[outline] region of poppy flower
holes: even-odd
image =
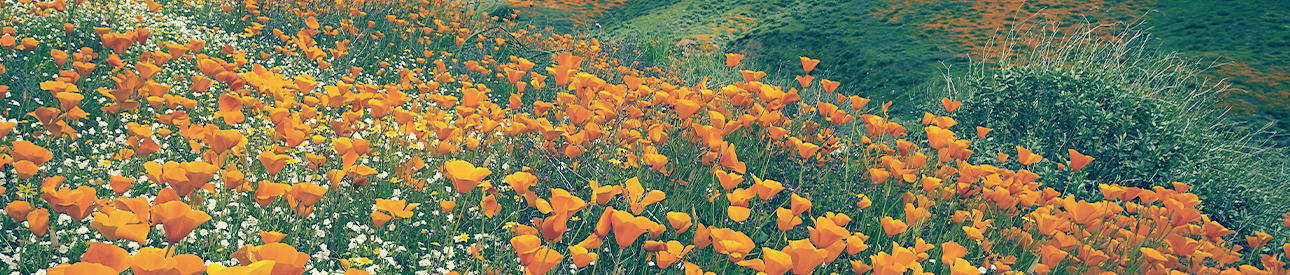
[[[177,243],[199,226],[210,220],[211,216],[200,210],[194,210],[188,205],[182,202],[176,201],[173,201],[153,206],[151,210],[152,220],[155,222],[161,223],[166,234],[167,240],[172,243]]]
[[[1017,158],[1018,156],[1018,161],[1024,165],[1030,165],[1039,162],[1044,158],[1041,155],[1034,154],[1029,150],[1020,146],[1016,146],[1018,153]]]
[[[580,268],[584,267],[598,260],[598,254],[590,251],[586,248],[579,246],[569,246],[569,253],[575,267]]]
[[[615,236],[615,239],[620,248],[625,248],[632,245],[639,236],[645,233],[649,228],[653,228],[655,223],[646,217],[635,216],[628,212],[615,210],[610,218],[610,223]]]
[[[19,200],[15,200],[7,204],[5,208],[6,213],[17,222],[20,222],[26,220],[27,215],[33,210],[28,202]]]
[[[947,113],[952,113],[960,107],[961,107],[963,103],[959,101],[953,101],[947,98],[942,98],[941,102]]]
[[[627,180],[625,184],[625,196],[627,197],[632,213],[638,215],[643,212],[645,207],[654,203],[662,201],[666,198],[666,194],[664,192],[657,190],[652,190],[646,194],[637,176],[632,178]]]
[[[721,187],[727,191],[732,190],[738,186],[744,179],[742,175],[724,172],[719,169],[717,169],[712,171],[712,172],[717,178]]]
[[[145,221],[140,220],[136,214],[127,211],[117,210],[106,214],[99,212],[93,212],[94,218],[90,225],[101,233],[105,238],[111,241],[115,241],[122,238],[140,243],[146,243],[150,225]]]
[[[455,191],[461,194],[467,193],[479,184],[485,178],[492,173],[489,169],[483,167],[477,168],[472,164],[468,162],[460,160],[454,160],[444,163],[443,168],[445,174],[451,181]]]
[[[782,251],[791,257],[793,265],[793,273],[797,275],[806,275],[810,274],[823,263],[828,254],[827,250],[821,249],[817,249],[809,240],[796,240],[790,242]]]
[[[805,57],[799,57],[800,61],[801,59],[802,66],[806,74],[808,74],[819,64],[820,60],[816,59],[812,59]]]
[[[694,247],[694,245],[682,245],[679,241],[672,240],[665,243],[663,249],[655,252],[655,254],[657,261],[657,267],[662,268],[666,268],[671,266],[686,256]]]
[[[832,93],[840,86],[840,82],[825,79],[820,81],[821,85],[826,92],[831,93]],[[839,97],[839,101],[843,101],[840,99],[843,97]]]
[[[791,213],[794,212],[789,209],[782,208],[778,208],[775,213],[776,213],[777,219],[776,221],[777,227],[780,231],[787,231],[792,230],[795,226],[799,225],[804,221],[798,216]]]
[[[86,263],[94,263],[109,267],[117,274],[130,268],[133,262],[133,257],[125,250],[112,244],[99,242],[92,242],[87,250],[81,257],[81,262]]]
[[[768,200],[775,195],[781,191],[785,189],[782,183],[772,180],[763,180],[759,178],[754,175],[755,184],[750,188],[763,200]]]
[[[743,222],[747,220],[751,215],[751,211],[748,207],[742,206],[736,206],[732,205],[727,207],[727,213],[729,218],[737,222]]]
[[[977,136],[980,139],[982,139],[993,129],[978,126],[977,128],[976,126]]]
[[[747,171],[746,167],[746,163],[738,160],[733,144],[726,144],[723,148],[721,156],[720,163],[723,167],[730,169],[741,174],[745,174]],[[739,180],[742,181],[742,176],[739,176]],[[723,189],[725,186],[723,183]],[[727,190],[731,190],[728,187]]]
[[[30,230],[35,236],[43,236],[49,233],[49,211],[45,208],[39,208],[28,213],[26,217]]]
[[[280,242],[284,237],[285,239],[286,234],[278,232],[270,231],[265,231],[261,230],[257,233],[261,236],[262,240],[265,244],[276,243]]]
[[[672,227],[678,234],[686,232],[692,224],[692,219],[688,214],[681,212],[670,212],[666,215],[669,222]]]
[[[1072,171],[1079,171],[1096,158],[1084,155],[1073,149],[1068,149],[1068,153],[1070,154],[1070,159]]]
[[[864,209],[869,207],[873,204],[871,199],[866,195],[864,194],[858,194],[857,196],[858,200],[856,204],[860,209]]]
[[[947,265],[954,262],[962,257],[966,255],[966,248],[953,241],[949,241],[941,244],[942,250],[942,254],[941,259],[942,263]]]
[[[485,216],[491,218],[501,213],[501,208],[496,199],[492,194],[487,194],[481,201],[481,206],[484,211]]]
[[[980,229],[973,227],[969,226],[965,226],[961,228],[967,235],[968,238],[973,239],[980,241],[981,241],[985,239]]]
[[[81,186],[75,189],[69,188],[64,188],[56,191],[51,187],[43,189],[41,197],[49,203],[54,211],[59,212],[66,213],[76,220],[83,220],[90,215],[97,199],[96,189],[89,186]]]
[[[713,248],[716,252],[727,255],[730,262],[737,262],[742,261],[753,248],[755,248],[755,243],[745,233],[725,228],[711,228],[710,232]]]
[[[809,88],[809,87],[814,79],[814,77],[808,74],[809,75],[801,76],[796,76],[796,79],[799,83],[803,89]]]
[[[282,169],[286,167],[288,161],[291,157],[285,154],[276,154],[271,151],[263,151],[257,158],[260,162],[266,168],[266,172],[272,175],[276,175],[281,172]]]
[[[80,262],[75,264],[69,264],[65,263],[48,269],[47,274],[53,275],[76,274],[120,274],[111,267],[96,263],[84,262]]]
[[[241,265],[248,266],[261,261],[268,262],[272,262],[271,274],[291,274],[296,275],[303,274],[306,265],[310,259],[309,255],[305,253],[297,251],[294,247],[281,243],[271,243],[260,246],[246,245],[241,248],[230,255],[238,260]]]
[[[728,54],[725,54],[726,59],[725,63],[726,67],[731,68],[735,66],[743,59],[744,55],[740,54],[730,53],[726,53]]]
[[[886,235],[893,236],[904,232],[908,227],[906,223],[902,221],[893,219],[890,217],[883,217],[881,220],[881,224]]]

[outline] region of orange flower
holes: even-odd
[[[821,80],[821,85],[826,92],[831,93],[832,93],[840,86],[840,82],[823,79],[825,80]],[[839,102],[841,102],[843,97],[839,97]],[[862,105],[864,104],[859,104]]]
[[[162,204],[153,206],[151,210],[152,220],[162,224],[168,241],[172,243],[177,243],[192,232],[193,230],[211,219],[211,216],[200,210],[194,210],[188,205],[182,202],[176,201],[171,201]]]
[[[280,154],[276,154],[271,151],[266,150],[260,154],[257,158],[266,169],[269,174],[273,175],[277,175],[287,164],[287,160],[291,159],[290,155]]]
[[[980,241],[984,240],[983,232],[982,234],[981,230],[974,227],[969,226],[965,226],[961,229],[967,234],[968,238],[973,239]]]
[[[792,228],[800,224],[804,221],[796,215],[794,215],[792,210],[783,208],[779,208],[776,210],[777,222],[777,228],[781,231],[788,231],[794,229]]]
[[[32,38],[25,38],[21,40],[21,47],[29,52],[38,49],[39,41],[36,40]]]
[[[954,258],[952,262],[945,262],[945,264],[952,264],[951,269],[951,275],[977,275],[981,274],[979,270],[968,261],[960,258]]]
[[[122,238],[140,243],[146,243],[150,225],[146,222],[139,219],[138,215],[127,211],[117,210],[106,214],[98,212],[93,212],[94,218],[90,226],[96,229],[107,239],[111,241],[115,241]]]
[[[37,166],[42,165],[53,158],[52,152],[29,141],[24,140],[20,141],[16,141],[12,143],[11,156],[15,162],[22,161],[28,161]],[[42,117],[42,124],[48,125]]]
[[[884,232],[890,237],[904,232],[908,227],[905,222],[888,217],[883,217],[881,220]]]
[[[613,214],[610,218],[610,223],[615,236],[615,239],[620,248],[625,248],[632,245],[639,236],[644,233],[650,228],[654,227],[655,223],[646,217],[634,216],[628,212],[613,210]]]
[[[85,253],[82,255],[81,262],[100,264],[109,267],[114,270],[115,274],[123,272],[131,266],[133,262],[133,258],[126,250],[111,244],[99,242],[93,242]]]
[[[479,184],[485,178],[492,173],[488,168],[477,168],[472,164],[468,162],[460,160],[447,161],[443,166],[446,175],[452,182],[455,191],[461,194],[467,193]]]
[[[26,220],[28,214],[33,210],[28,202],[19,200],[15,200],[10,202],[5,209],[6,213],[17,222],[21,223],[19,222]]]
[[[815,268],[821,266],[829,252],[823,249],[817,249],[809,240],[796,240],[791,242],[782,250],[791,257],[793,265],[793,272],[797,275],[807,275],[812,273]]]
[[[809,87],[814,79],[814,77],[809,75],[803,76],[798,75],[800,76],[796,76],[796,79],[799,83],[803,89],[809,88]]]
[[[664,192],[657,190],[652,190],[647,194],[645,193],[643,188],[637,177],[633,177],[625,183],[626,189],[625,196],[627,197],[632,213],[638,215],[643,212],[645,207],[654,203],[662,201],[666,198],[666,194]]]
[[[110,184],[111,188],[115,194],[120,195],[129,190],[132,186],[135,179],[118,176],[111,176],[110,180]]]
[[[801,59],[802,66],[806,74],[808,74],[819,64],[820,60],[816,59],[812,59],[805,57],[799,57],[800,61]]]
[[[1078,171],[1080,170],[1096,158],[1084,155],[1073,149],[1068,149],[1068,153],[1070,154],[1070,159],[1072,171]]]
[[[53,58],[58,67],[63,67],[66,61],[69,56],[69,54],[63,51],[57,49],[53,49],[50,53],[52,58]]]
[[[713,249],[719,253],[726,254],[731,262],[735,262],[742,261],[747,254],[755,247],[755,243],[745,233],[725,228],[711,228],[710,232],[712,240]]]
[[[244,267],[261,261],[272,262],[272,270],[270,274],[292,274],[296,275],[303,274],[305,265],[307,264],[310,258],[308,254],[302,252],[298,252],[295,248],[289,245],[281,243],[272,243],[259,246],[246,245],[230,255],[237,259]]]
[[[286,235],[286,234],[278,232],[260,230],[258,233],[261,236],[262,240],[265,244],[276,243],[280,242]]]
[[[501,213],[501,208],[496,199],[492,194],[487,194],[481,201],[481,206],[484,211],[484,213],[487,217],[491,218]]]
[[[733,144],[726,144],[723,148],[721,156],[720,163],[723,167],[730,169],[741,174],[746,173],[746,163],[738,160]],[[739,180],[742,181],[742,176],[739,176]]]
[[[961,107],[963,103],[959,101],[953,101],[947,98],[942,98],[941,102],[942,102],[943,106],[947,112],[948,113],[952,113],[960,107]]]
[[[37,236],[43,236],[49,233],[49,211],[45,208],[39,208],[28,213],[26,219],[33,234]]]
[[[668,268],[686,256],[694,247],[694,245],[683,245],[679,242],[674,240],[664,244],[664,249],[660,250],[655,253],[657,261],[656,266],[660,268]]]
[[[238,130],[217,130],[212,132],[207,141],[211,147],[212,150],[217,154],[222,154],[229,149],[239,145],[245,142],[244,137]]]
[[[90,215],[97,199],[95,188],[87,186],[81,186],[74,190],[70,188],[64,188],[60,190],[54,191],[52,187],[47,188],[43,188],[41,198],[46,200],[50,204],[54,211],[66,213],[76,220],[83,220]]]
[[[570,256],[576,267],[581,268],[586,266],[598,260],[598,254],[590,251],[586,248],[579,246],[569,246],[569,252]]]
[[[1041,155],[1034,154],[1029,150],[1020,146],[1016,146],[1018,153],[1018,161],[1025,165],[1030,165],[1039,162],[1044,158]]]
[[[64,263],[47,270],[48,274],[53,275],[76,274],[119,274],[113,268],[101,264],[85,262],[79,262],[81,263],[71,264]]]
[[[754,175],[755,184],[750,188],[763,200],[768,200],[775,195],[784,189],[783,184],[777,181],[771,180],[763,180],[759,178]]]
[[[678,234],[686,232],[692,224],[692,219],[688,214],[681,212],[669,212],[666,216],[669,222],[672,227]]]
[[[1265,246],[1268,241],[1272,240],[1272,236],[1268,234],[1263,232],[1255,231],[1255,236],[1244,236],[1250,246],[1251,250],[1257,250]]]
[[[723,189],[729,191],[737,187],[739,183],[743,181],[744,179],[742,175],[735,174],[731,173],[727,173],[718,169],[713,171]]]
[[[725,55],[726,59],[725,63],[726,67],[731,68],[735,66],[741,61],[744,56],[745,55],[732,53],[728,53],[726,54]]]
[[[980,139],[985,137],[992,129],[978,126],[976,129],[977,133],[977,137]]]
[[[729,218],[737,222],[743,222],[747,220],[751,215],[751,211],[748,207],[740,206],[736,206],[732,205],[727,207],[727,213]]]
[[[857,205],[860,209],[864,209],[869,207],[873,205],[872,201],[867,195],[863,194],[858,194],[857,197],[859,201],[856,203]]]
[[[953,241],[949,241],[942,244],[942,255],[941,260],[943,264],[947,265],[952,263],[956,260],[966,255],[966,248]]]

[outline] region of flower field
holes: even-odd
[[[504,3],[427,0],[326,1],[8,0],[0,4],[0,95],[6,103],[0,127],[0,199],[7,217],[0,217],[0,274],[851,274],[1286,274],[1290,244],[1262,231],[1243,237],[1198,210],[1201,200],[1185,183],[1160,183],[1152,189],[1100,184],[1101,197],[1087,202],[1048,186],[1070,186],[1097,158],[1079,153],[1092,147],[1039,153],[1017,145],[1003,152],[977,152],[976,142],[992,138],[991,128],[959,124],[954,116],[963,103],[947,97],[915,119],[889,115],[893,102],[873,102],[811,72],[820,60],[803,57],[785,80],[749,69],[739,53],[706,52],[665,63],[646,62],[636,46],[509,20],[517,15],[482,12]],[[1058,177],[1042,178],[1030,169],[1059,169]]]

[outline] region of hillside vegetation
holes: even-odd
[[[589,22],[548,18],[593,18],[607,7],[633,7],[625,1],[569,1],[564,6],[533,2],[528,18],[522,2],[474,2],[439,0],[315,1],[21,1],[0,5],[0,95],[6,102],[0,127],[0,274],[789,274],[1284,274],[1289,250],[1290,213],[1279,181],[1287,174],[1278,152],[1228,130],[1203,104],[1224,87],[1196,81],[1187,60],[1140,54],[1128,30],[1118,36],[1044,40],[1051,32],[1017,33],[1032,49],[972,63],[962,75],[948,74],[900,102],[865,93],[884,86],[837,71],[846,59],[826,60],[806,49],[790,63],[727,51],[711,43],[724,35],[678,47],[661,33],[615,36]],[[746,22],[791,22],[750,16],[733,14],[725,33],[759,31]],[[1076,135],[1071,129],[1028,129],[1055,120],[1096,127]],[[1031,91],[1061,96],[1057,102],[1024,102]],[[815,9],[786,2],[762,10]],[[797,55],[762,44],[771,55]],[[1060,110],[1081,107],[1078,117]]]

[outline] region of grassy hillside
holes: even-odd
[[[1290,145],[1290,137],[1283,136],[1290,128],[1290,85],[1290,60],[1285,59],[1290,46],[1290,18],[1278,11],[1290,10],[1286,1],[1225,1],[1220,3],[1212,0],[1160,1],[1125,0],[1109,1],[1086,1],[1054,0],[1032,1],[1009,0],[953,2],[935,1],[860,1],[814,0],[741,1],[737,0],[589,1],[578,2],[533,0],[512,2],[514,7],[527,8],[527,4],[536,3],[532,19],[556,21],[556,25],[585,29],[631,40],[640,39],[666,41],[674,46],[689,44],[689,40],[728,52],[744,53],[761,64],[758,68],[773,73],[794,65],[798,56],[813,56],[825,61],[819,68],[832,78],[842,80],[845,92],[895,100],[909,100],[907,94],[948,66],[964,67],[968,57],[979,58],[982,52],[998,50],[987,47],[990,39],[1019,24],[1035,20],[1058,20],[1065,27],[1088,24],[1111,26],[1115,22],[1143,20],[1161,54],[1172,52],[1217,64],[1202,76],[1228,80],[1234,88],[1220,96],[1217,108],[1230,110],[1229,115],[1249,128],[1276,121],[1269,131],[1280,133],[1276,139],[1279,146]],[[602,30],[590,25],[591,20],[601,24]],[[564,14],[573,20],[559,20]]]

